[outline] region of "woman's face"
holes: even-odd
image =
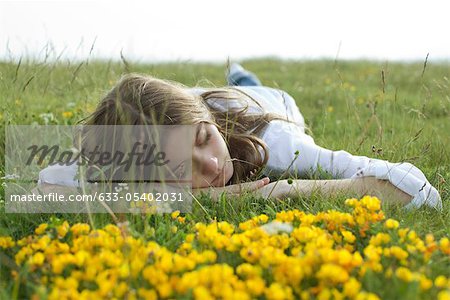
[[[198,188],[212,186],[218,187],[223,186],[231,179],[234,171],[230,155],[224,139],[218,130],[216,126],[202,121],[200,124],[196,125],[195,136],[195,140],[192,155],[192,160],[193,168],[192,172],[193,188]]]
[[[202,121],[201,123],[194,125],[194,130],[192,154],[192,188],[200,188],[212,186],[218,187],[223,186],[230,180],[233,174],[234,170],[230,155],[224,139],[218,130],[216,126]],[[171,168],[175,174],[184,166],[182,162]],[[168,144],[176,144],[176,134],[168,138],[174,141]],[[168,157],[174,157],[173,155]]]

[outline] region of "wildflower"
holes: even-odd
[[[262,229],[267,233],[271,235],[276,234],[280,232],[284,232],[289,233],[293,230],[293,226],[289,223],[285,223],[277,221],[273,221],[271,222],[266,224],[260,227]]]
[[[406,259],[408,256],[408,252],[407,252],[401,248],[397,246],[393,246],[389,248],[390,252],[390,256],[391,255],[395,257],[399,260],[401,261]]]
[[[406,282],[411,282],[413,279],[413,275],[409,269],[403,267],[399,267],[396,271],[395,273],[398,278]]]
[[[254,265],[247,263],[243,263],[236,268],[236,273],[241,276],[245,278],[252,278],[260,276],[262,273],[262,271],[260,267],[256,265]]]
[[[73,112],[69,111],[66,111],[62,113],[62,116],[65,118],[69,118],[73,117]]]
[[[44,263],[45,258],[43,253],[41,252],[37,252],[30,258],[29,262],[31,265],[40,266]]]
[[[450,254],[450,243],[449,238],[445,237],[443,237],[442,239],[441,237],[439,244],[441,251],[445,254]]]
[[[171,213],[171,218],[174,219],[175,219],[179,216],[180,212],[181,211],[177,210]]]
[[[57,226],[57,231],[59,239],[60,238],[64,238],[65,236],[68,232],[70,227],[68,222],[66,221],[64,221],[62,225]]]
[[[7,236],[0,236],[0,248],[7,249],[5,248],[10,248],[16,245],[15,244],[15,243],[11,237]]]
[[[381,204],[380,200],[375,197],[365,196],[360,200],[361,204],[371,211],[377,211],[381,209]]]
[[[355,242],[356,238],[353,234],[352,232],[345,230],[340,233],[343,235],[344,239],[347,243],[353,244]]]
[[[445,276],[441,275],[435,278],[434,285],[439,288],[446,288],[449,283],[450,285],[450,281],[447,280]]]
[[[252,295],[253,296],[259,296],[264,292],[265,288],[265,282],[262,278],[258,277],[253,277],[255,278],[251,278],[245,281],[246,285],[247,288]]]
[[[349,276],[346,270],[343,268],[337,265],[331,264],[325,264],[320,267],[320,268],[316,275],[317,278],[325,282],[340,283],[344,283],[348,281]]]
[[[360,204],[359,203],[358,199],[352,198],[348,199],[346,199],[344,203],[348,206],[351,207],[356,207]]]
[[[82,223],[77,223],[73,225],[72,226],[70,229],[74,236],[84,235],[88,234],[90,230],[90,226],[88,224]]]
[[[352,277],[345,283],[344,284],[344,295],[350,298],[352,298],[356,296],[361,288],[361,283],[353,277]]]
[[[373,293],[365,292],[364,291],[359,293],[358,294],[355,299],[358,300],[378,300],[380,299],[377,295]]]
[[[267,299],[293,299],[292,291],[290,287],[282,286],[281,284],[277,283],[273,283],[265,290],[265,295]]]
[[[42,224],[41,224],[35,229],[35,233],[39,235],[43,234],[48,227],[48,224],[44,223]]]
[[[384,224],[385,227],[389,229],[397,229],[399,226],[399,222],[393,219],[387,219]]]
[[[245,247],[241,249],[240,253],[241,257],[245,259],[247,262],[251,263],[255,263],[260,257],[260,249],[257,247]]]
[[[450,300],[450,291],[448,290],[443,290],[438,293],[437,298],[439,300]]]
[[[409,228],[400,228],[402,229],[398,229],[398,234],[400,238],[404,239],[409,231]]]
[[[194,288],[193,292],[195,299],[204,300],[214,299],[214,298],[206,288],[202,286],[198,286]]]
[[[420,287],[422,290],[426,290],[430,289],[433,285],[433,282],[424,275],[422,273],[419,278]]]

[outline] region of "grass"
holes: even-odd
[[[420,168],[442,196],[444,207],[441,213],[428,208],[407,212],[396,207],[387,207],[383,209],[387,217],[392,217],[400,221],[401,226],[409,227],[422,236],[430,232],[438,238],[450,233],[450,134],[450,67],[448,63],[418,62],[405,63],[374,61],[336,61],[330,60],[290,61],[267,58],[242,62],[244,66],[257,74],[265,85],[282,89],[294,97],[317,144],[330,149],[338,150],[343,149],[353,154],[380,158],[394,162],[408,161]],[[152,64],[135,63],[123,60],[119,62],[107,61],[37,61],[22,59],[18,61],[0,61],[0,91],[1,97],[0,127],[0,173],[4,174],[5,124],[74,124],[93,110],[101,97],[126,72],[146,73],[159,77],[181,82],[189,86],[221,86],[225,84],[224,74],[225,64],[207,64],[183,62]],[[324,198],[317,195],[308,199],[289,199],[284,202],[265,201],[246,194],[242,197],[212,202],[206,196],[201,199],[202,206],[196,205],[189,217],[193,222],[226,221],[236,225],[263,212],[273,218],[278,211],[296,208],[314,213],[331,209],[343,210],[344,197]],[[87,215],[9,214],[4,213],[4,192],[1,186],[0,235],[10,235],[17,238],[31,234],[35,227],[56,217],[71,222],[89,222],[96,228],[114,222],[109,215],[93,215],[90,219]],[[136,236],[153,239],[171,249],[175,249],[183,239],[188,227],[170,235],[171,220],[166,216],[146,216],[126,215]],[[14,284],[9,278],[6,268],[1,268],[0,295],[6,297],[11,295]],[[449,270],[439,264],[432,268],[438,274],[450,275]],[[148,236],[148,228],[153,228],[152,235]],[[386,294],[387,298],[399,296]]]

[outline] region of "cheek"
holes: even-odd
[[[213,140],[212,138],[212,143],[214,147],[222,156],[226,154],[226,156],[229,156],[229,153],[226,142],[225,141],[221,134],[217,131],[215,134]]]

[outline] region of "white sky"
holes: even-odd
[[[42,48],[50,43],[57,54],[63,52],[64,57],[84,59],[88,56],[92,43],[96,40],[92,56],[119,59],[121,48],[126,58],[142,61],[164,60],[225,61],[228,56],[234,60],[271,55],[286,58],[342,58],[360,58],[396,60],[423,60],[429,52],[429,59],[441,59],[450,60],[450,2],[435,0],[416,1],[388,0],[369,1],[359,0],[311,0],[307,1],[295,0],[213,0],[99,1],[0,1],[0,59],[11,56],[17,58],[22,55],[43,56]]]

